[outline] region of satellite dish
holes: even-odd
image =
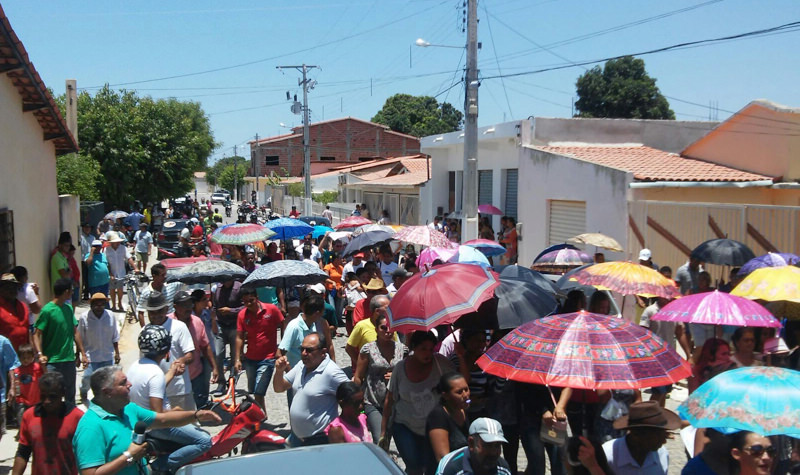
[[[298,102],[294,102],[290,109],[290,111],[294,114],[299,115],[302,111],[302,105]]]

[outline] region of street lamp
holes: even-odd
[[[462,46],[443,45],[437,44],[432,44],[429,42],[421,38],[419,38],[415,41],[415,45],[419,47],[441,47],[446,48],[463,49],[466,47]]]

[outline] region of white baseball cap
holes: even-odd
[[[652,256],[652,252],[648,249],[645,248],[640,251],[639,256],[639,260],[646,260],[644,261],[650,260]]]

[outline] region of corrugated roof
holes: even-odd
[[[52,140],[55,146],[57,156],[78,151],[78,146],[72,134],[68,129],[60,111],[28,56],[26,49],[13,30],[4,11],[0,5],[0,73],[6,73],[22,98],[23,112],[29,112],[33,114],[43,131],[43,140]]]
[[[587,145],[585,146],[547,146],[533,147],[536,149],[555,154],[562,155],[610,167],[632,172],[636,181],[681,181],[714,182],[736,182],[769,180],[773,177],[756,174],[709,162],[689,158],[640,145],[608,146]]]

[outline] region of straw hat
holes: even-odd
[[[379,291],[385,289],[385,284],[383,280],[378,278],[372,278],[364,287],[365,290],[370,291]]]

